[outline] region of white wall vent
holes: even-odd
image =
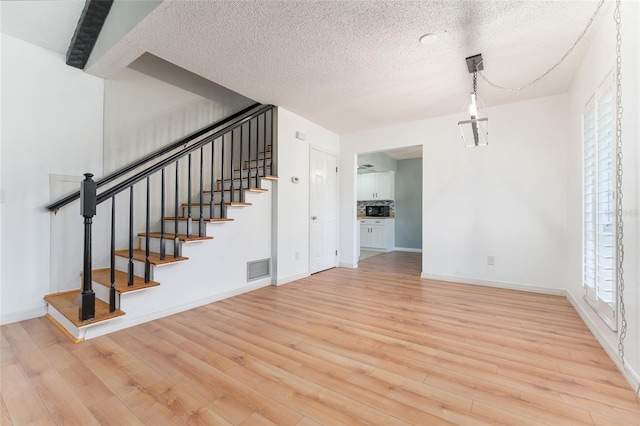
[[[247,282],[271,276],[270,265],[270,258],[248,262],[247,263]]]

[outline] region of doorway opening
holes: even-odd
[[[357,155],[357,207],[358,231],[356,244],[359,262],[379,255],[383,253],[397,252],[422,253],[422,145],[418,145],[369,153],[365,153]]]

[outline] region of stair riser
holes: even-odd
[[[108,304],[109,302],[110,288],[100,284],[93,282],[93,289],[97,299],[101,300]],[[116,291],[116,309],[119,309],[120,299],[120,294]]]
[[[187,221],[179,221],[178,226],[178,234],[187,234]],[[192,220],[191,233],[197,235],[198,233],[198,220]],[[165,223],[170,232],[174,234],[174,222],[167,220]],[[167,244],[170,242],[167,240]],[[205,225],[206,228],[206,222]],[[173,244],[173,242],[170,243]]]
[[[199,222],[200,213],[199,209],[192,208],[191,215],[191,220],[196,224],[191,226],[197,226],[198,220]],[[213,218],[221,218],[220,205],[216,205],[214,209],[214,213]],[[207,219],[211,218],[209,206],[207,206],[203,211],[203,218]],[[173,221],[166,221],[165,224],[168,228],[172,233],[174,229],[174,225]],[[186,205],[181,211],[181,217],[189,217]]]
[[[255,176],[249,180],[245,178],[242,179],[242,183],[245,188],[252,187],[256,187]],[[238,190],[240,187],[240,178],[235,178],[233,182],[234,190]],[[224,190],[231,190],[231,180],[224,180]],[[222,188],[223,184],[221,180],[216,181],[216,191],[218,191]],[[260,187],[261,179],[259,178],[257,187]]]
[[[245,160],[244,163],[244,169],[248,169],[250,168],[254,170],[256,169],[256,167],[261,170],[262,170],[263,166],[263,159],[267,167],[268,168],[271,163],[271,157],[267,156],[265,160],[262,156],[261,155],[259,161],[253,160],[249,161]]]
[[[117,256],[116,255],[115,260],[116,269],[117,269],[126,273],[128,270],[128,262],[129,262],[128,258],[125,258]],[[145,271],[144,262],[133,260],[134,270],[134,275],[141,276],[139,277],[144,277]],[[153,280],[154,270],[154,266],[150,264],[150,279]]]
[[[198,222],[200,215],[200,211],[199,206],[192,206],[191,215],[192,221]],[[203,218],[208,219],[210,218],[210,208],[207,204],[203,211]],[[213,218],[220,218],[220,205],[216,205],[214,208],[214,214]],[[183,205],[182,212],[182,217],[188,217],[188,207]],[[225,202],[226,207],[229,207],[230,201],[227,195]],[[240,202],[240,198],[235,196],[234,202]],[[172,230],[175,225],[170,224]]]
[[[151,252],[160,253],[160,239],[154,238],[150,238],[149,241],[150,242],[149,247]],[[167,256],[173,255],[174,251],[174,239],[165,239],[165,252]],[[146,247],[146,239],[143,237],[139,238],[140,242],[140,248],[144,250]],[[179,243],[178,249],[180,253],[182,243]]]

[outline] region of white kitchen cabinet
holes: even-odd
[[[358,175],[358,200],[394,200],[394,192],[395,178],[393,170],[387,172],[371,173]]]
[[[395,244],[394,237],[394,219],[362,219],[360,222],[360,247],[363,249],[388,252],[393,250]]]

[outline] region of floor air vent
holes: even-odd
[[[262,278],[270,276],[270,259],[268,258],[266,259],[258,260],[250,262],[247,262],[247,281],[251,281]]]

